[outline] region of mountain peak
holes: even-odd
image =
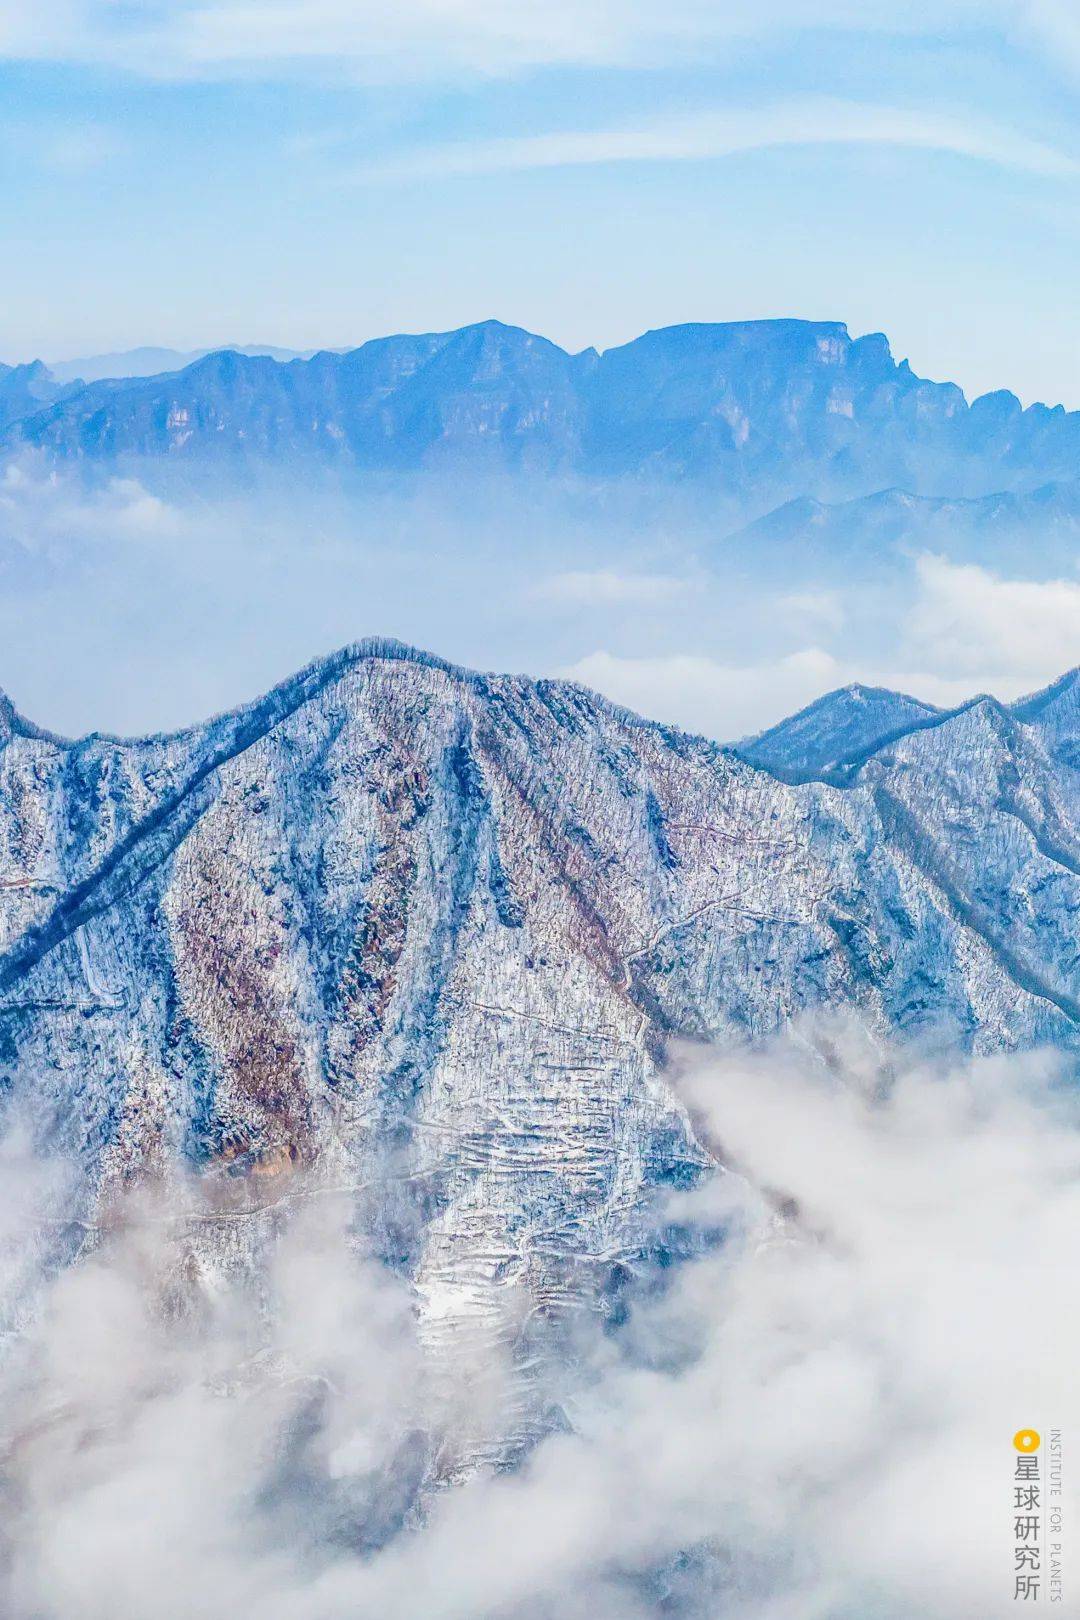
[[[5,692],[0,689],[0,750],[15,737],[42,740],[58,744],[66,741],[55,734],[37,726],[29,720],[18,710]]]
[[[77,390],[79,384],[65,384],[55,377],[42,360],[35,360],[0,369],[0,433],[23,419],[36,414],[56,401]]]
[[[256,703],[163,749],[158,738],[131,742],[118,762],[102,738],[78,762],[12,737],[5,760],[4,882],[28,919],[0,951],[5,1096],[48,1078],[49,1120],[101,1187],[167,1160],[238,1176],[297,1162],[355,1163],[358,1181],[383,1172],[391,1139],[407,1185],[441,1190],[418,1204],[399,1261],[412,1269],[421,1306],[429,1291],[471,1301],[497,1253],[516,1286],[538,1279],[542,1300],[571,1273],[551,1234],[579,1254],[633,1253],[636,1204],[706,1161],[660,1071],[670,1037],[762,1040],[797,1009],[855,1004],[903,1034],[942,1030],[961,1042],[1080,1044],[1072,919],[1080,899],[1068,782],[1039,748],[1027,753],[1048,807],[1033,839],[1018,836],[998,753],[971,744],[988,705],[922,730],[902,761],[878,753],[868,791],[786,785],[661,726],[639,731],[622,713],[558,684],[475,676],[399,642],[372,637],[319,660]],[[378,659],[451,671],[448,691],[409,677],[356,681],[331,714],[304,708],[350,665]],[[891,705],[929,710],[915,700],[852,682],[793,720]],[[495,1044],[500,1054],[498,1109],[462,1057]],[[204,989],[226,985],[228,1017],[195,1016]],[[162,1106],[144,1111],[148,1062],[161,1083]],[[437,1209],[440,1245],[422,1241]]]
[[[847,324],[841,321],[818,321],[795,318],[774,318],[724,322],[698,322],[680,323],[652,329],[625,344],[603,351],[602,358],[639,348],[660,349],[675,353],[749,350],[809,352],[817,345],[834,345],[841,351],[853,346]]]
[[[887,742],[944,714],[930,703],[884,688],[856,682],[828,693],[789,718],[737,746],[740,756],[784,781],[793,783],[816,779],[835,780]]]

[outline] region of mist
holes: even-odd
[[[137,734],[179,728],[253,698],[320,654],[368,635],[392,636],[473,668],[575,679],[650,717],[727,741],[768,726],[829,690],[856,680],[903,690],[946,707],[987,689],[1006,701],[1047,683],[1080,657],[1080,584],[1069,547],[1042,546],[1037,577],[1023,535],[989,546],[958,528],[885,545],[868,534],[824,555],[800,532],[766,543],[735,509],[713,507],[697,493],[480,481],[468,486],[418,478],[345,482],[287,467],[251,482],[144,466],[99,474],[58,472],[31,458],[8,462],[0,475],[0,686],[30,719],[61,734]]]
[[[679,1052],[668,1076],[724,1170],[655,1204],[653,1238],[589,1308],[538,1323],[511,1289],[494,1339],[462,1317],[453,1336],[435,1335],[407,1275],[379,1259],[356,1191],[297,1176],[286,1195],[244,1190],[259,1208],[242,1216],[197,1182],[133,1193],[86,1222],[79,1259],[59,1265],[43,1235],[77,1193],[12,1139],[0,1199],[7,1319],[22,1300],[1,1370],[0,1609],[13,1620],[154,1620],[250,1610],[275,1620],[339,1620],[346,1615],[657,1620],[668,1615],[763,1620],[967,1619],[1012,1614],[1012,1436],[1019,1427],[1079,1431],[1080,1313],[1072,1282],[1071,1236],[1080,1221],[1080,1102],[1064,1060],[1050,1055],[924,1060],[845,1020],[804,1026],[762,1053]],[[533,1442],[512,1468],[492,1469],[492,1447],[520,1425],[523,1402],[537,1418]],[[1065,1455],[1066,1524],[1078,1522],[1080,1475]]]

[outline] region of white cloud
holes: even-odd
[[[731,664],[703,655],[619,656],[606,651],[595,651],[558,672],[566,678],[577,681],[639,713],[721,741],[734,741],[775,723],[830,691],[856,680],[906,693],[943,707],[953,707],[980,691],[991,691],[1004,700],[1020,697],[1033,682],[1015,671],[944,674],[929,668],[878,665],[875,661],[838,656],[812,645],[767,662]],[[1062,672],[1056,668],[1046,678]]]
[[[1052,1061],[997,1059],[925,1071],[843,1025],[819,1071],[792,1053],[694,1068],[683,1091],[751,1183],[792,1199],[802,1242],[760,1250],[718,1313],[719,1380],[712,1393],[732,1448],[710,1460],[749,1480],[748,1497],[758,1511],[777,1508],[780,1532],[802,1546],[808,1583],[783,1614],[862,1613],[1004,1616],[1012,1603],[1012,1434],[1021,1427],[1070,1426],[1080,1419],[1080,1403],[1058,1348],[1080,1345],[1080,1309],[1065,1276],[1056,1223],[1080,1216],[1080,1146],[1075,1095],[1051,1090]],[[788,1481],[770,1505],[769,1479]],[[1072,1479],[1067,1494],[1080,1500],[1080,1481]]]
[[[1015,1057],[921,1068],[849,1024],[833,1021],[760,1055],[696,1056],[674,1080],[704,1132],[738,1169],[671,1200],[661,1216],[697,1236],[722,1228],[726,1241],[626,1297],[630,1321],[619,1333],[598,1332],[585,1312],[570,1356],[551,1366],[550,1392],[571,1420],[514,1473],[441,1481],[439,1441],[462,1440],[484,1404],[470,1395],[492,1354],[433,1363],[416,1335],[408,1290],[347,1241],[348,1210],[299,1199],[268,1256],[261,1304],[190,1256],[180,1220],[170,1240],[161,1205],[117,1209],[100,1251],[48,1284],[41,1323],[0,1384],[6,1509],[0,1531],[0,1604],[8,1620],[187,1620],[192,1614],[257,1613],[266,1620],[339,1620],[348,1613],[431,1620],[558,1614],[569,1620],[642,1620],[722,1614],[729,1620],[819,1620],[827,1614],[931,1615],[947,1620],[1012,1613],[1012,1436],[1018,1428],[1080,1430],[1080,1320],[1068,1241],[1080,1218],[1080,1147],[1076,1095],[1050,1059]],[[1066,1466],[1067,1575],[1080,1553],[1080,1477]],[[423,1513],[409,1514],[408,1457],[426,1454],[433,1466]],[[514,1421],[519,1386],[498,1389],[484,1421]]]
[[[496,6],[477,0],[402,0],[391,9],[372,0],[141,0],[121,7],[108,0],[42,0],[32,7],[21,0],[0,0],[0,54],[12,57],[110,61],[158,76],[263,68],[293,76],[311,66],[368,77],[508,74],[527,67],[566,64],[655,66],[668,60],[692,60],[742,41],[805,29],[833,29],[933,35],[988,18],[977,0],[948,0],[931,10],[886,0],[679,0],[661,7],[648,0],[555,0],[540,6],[529,0],[503,0]],[[1004,0],[1006,18],[1015,8]]]
[[[611,607],[656,607],[668,604],[686,592],[688,585],[685,580],[673,576],[656,574],[622,573],[610,568],[591,571],[568,571],[555,574],[540,582],[532,592],[533,598],[542,603],[571,610]]]
[[[1044,53],[1053,65],[1059,68],[1064,67],[1074,73],[1080,71],[1080,18],[1073,0],[1019,0],[1013,9],[1013,27],[1016,37],[1029,39]]]
[[[699,161],[770,149],[809,145],[880,145],[944,153],[1038,175],[1063,177],[1080,173],[1080,160],[1002,124],[924,110],[818,98],[751,108],[668,117],[621,128],[581,130],[471,142],[452,142],[416,150],[359,168],[352,178],[382,180],[435,176],[448,177],[569,166],[631,162]]]
[[[634,711],[721,740],[733,740],[803,706],[812,697],[844,683],[844,667],[830,654],[812,646],[764,665],[730,665],[701,654],[621,656],[600,649],[558,672],[564,677],[582,683]]]
[[[847,617],[846,609],[839,593],[834,590],[818,589],[810,589],[788,594],[780,598],[777,604],[779,612],[793,623],[816,626],[820,630],[835,632],[841,629]]]
[[[976,564],[954,564],[942,556],[925,555],[916,561],[920,592],[909,626],[913,646],[945,670],[971,673],[995,669],[1040,681],[1051,679],[1080,662],[1080,582],[1063,578],[1045,581],[1003,578]]]
[[[76,480],[43,469],[30,459],[8,461],[0,473],[0,543],[17,545],[28,553],[48,555],[52,551],[63,552],[68,559],[73,544],[106,542],[114,539],[145,540],[180,535],[185,523],[179,510],[148,490],[135,478],[111,476],[95,487],[81,487]]]

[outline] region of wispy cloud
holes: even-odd
[[[14,0],[0,0],[0,56],[112,61],[158,76],[268,66],[295,76],[313,63],[363,76],[483,76],[548,65],[656,65],[728,48],[732,43],[806,28],[939,34],[978,16],[976,0],[946,0],[931,13],[893,0],[707,0],[676,0],[662,7],[648,0],[503,0],[496,6],[480,0],[401,0],[392,9],[368,0],[178,0],[168,5],[142,0],[122,6],[103,0],[43,0],[32,8]]]
[[[983,567],[929,554],[914,559],[910,585],[898,590],[895,611],[886,637],[887,647],[878,658],[835,639],[848,622],[844,602],[833,592],[807,592],[779,598],[776,610],[806,635],[808,643],[778,656],[740,662],[699,651],[629,654],[598,648],[559,671],[639,713],[729,742],[782,719],[829,691],[857,680],[904,692],[948,709],[983,691],[1010,702],[1080,663],[1080,581],[1064,578],[1044,580],[1005,577]],[[809,642],[815,632],[827,645]]]
[[[793,625],[812,626],[823,631],[836,632],[843,627],[846,617],[846,609],[838,592],[830,589],[813,588],[793,592],[779,598],[777,604],[778,612]]]
[[[115,128],[101,122],[42,124],[7,122],[0,126],[0,144],[16,156],[19,161],[56,175],[77,177],[93,172],[129,154],[128,142]]]
[[[1073,74],[1080,73],[1080,14],[1073,0],[1022,0],[1014,9],[1014,33],[1031,41],[1058,68]]]
[[[809,647],[769,662],[739,664],[696,653],[626,656],[598,649],[558,672],[563,676],[581,683],[639,713],[727,742],[776,721],[850,678],[841,662],[820,647]]]
[[[371,0],[142,0],[118,5],[114,0],[0,0],[0,60],[103,63],[154,78],[224,78],[255,73],[293,80],[313,74],[371,82],[481,80],[547,67],[649,68],[728,61],[747,44],[794,39],[809,32],[934,39],[962,38],[973,29],[998,36],[1000,43],[1035,54],[1067,77],[1080,72],[1080,21],[1073,0],[941,0],[934,8],[892,0],[674,0],[662,6],[651,0],[499,0],[400,0],[392,9]]]
[[[573,570],[555,574],[540,582],[531,593],[534,600],[546,605],[571,610],[610,607],[657,607],[669,604],[688,589],[688,582],[677,577],[659,574],[623,573],[609,568],[591,571]]]
[[[423,147],[356,168],[347,178],[360,181],[463,176],[597,164],[700,161],[771,149],[821,145],[880,146],[941,153],[1046,177],[1070,177],[1080,173],[1080,158],[1003,125],[912,108],[882,106],[824,98],[785,101],[768,107],[702,112],[614,128],[563,131]]]

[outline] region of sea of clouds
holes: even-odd
[[[10,1136],[0,1186],[0,1256],[9,1327],[0,1380],[0,1611],[11,1620],[175,1620],[255,1612],[266,1620],[577,1620],[718,1620],[987,1620],[1013,1613],[1012,1434],[1023,1426],[1065,1433],[1066,1596],[1080,1580],[1079,1317],[1072,1250],[1080,1222],[1080,1101],[1059,1059],[1047,1056],[921,1061],[879,1046],[854,1025],[837,1024],[794,1035],[764,1054],[683,1054],[671,1076],[725,1171],[657,1206],[657,1254],[678,1230],[681,1264],[640,1263],[618,1306],[558,1323],[529,1395],[547,1414],[544,1436],[513,1469],[483,1461],[520,1404],[510,1343],[460,1355],[431,1347],[408,1282],[371,1254],[353,1200],[314,1182],[299,1186],[259,1268],[204,1267],[190,1235],[208,1218],[200,1189],[129,1195],[74,1264],[43,1265],[77,1189],[69,1169],[37,1160]]]

